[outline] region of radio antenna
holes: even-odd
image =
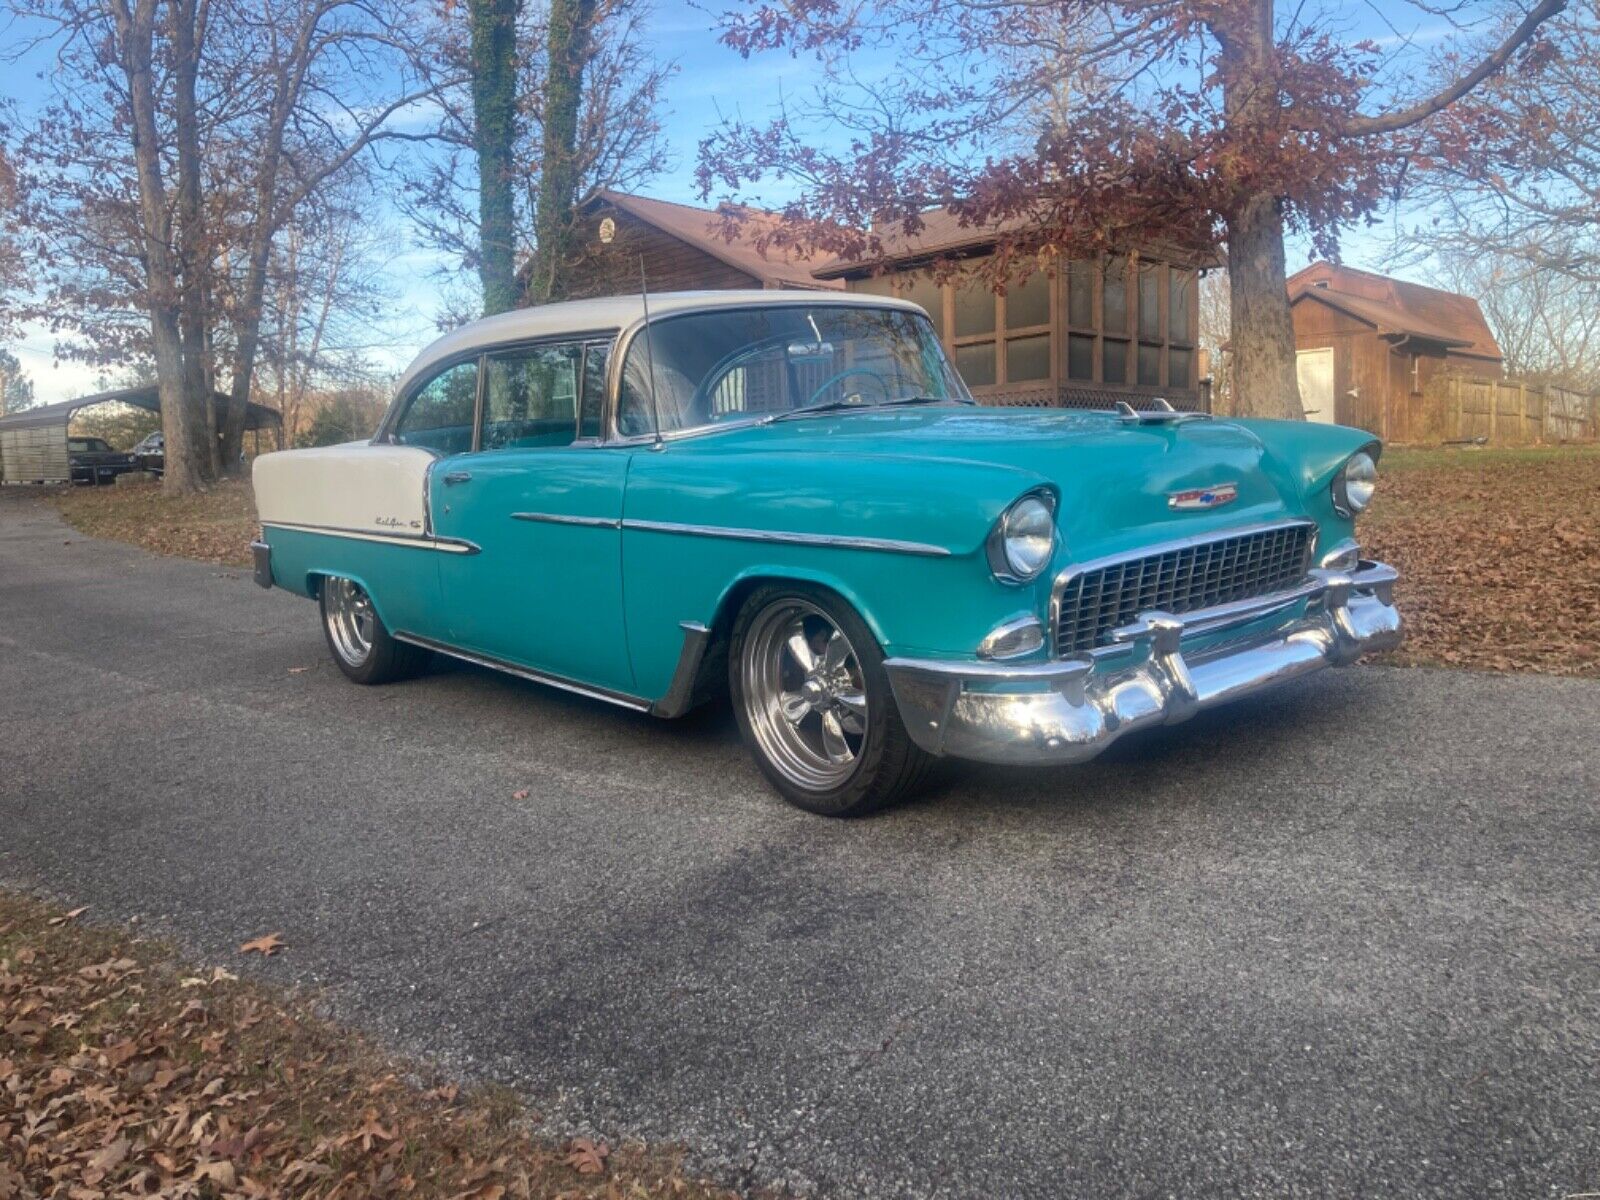
[[[662,449],[663,442],[656,390],[656,375],[653,354],[653,342],[648,302],[648,293],[645,272],[644,256],[641,252],[639,259],[641,294],[644,317],[644,335],[646,346],[650,401],[654,426],[655,438],[653,449]]]

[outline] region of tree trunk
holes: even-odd
[[[132,122],[130,133],[139,189],[140,239],[146,270],[146,301],[152,324],[152,338],[166,449],[164,488],[169,493],[193,493],[203,482],[194,453],[193,413],[186,406],[185,376],[178,319],[179,289],[171,243],[166,191],[161,176],[152,69],[155,0],[139,0],[131,13],[125,0],[112,0],[111,5],[121,45],[119,58],[127,80]]]
[[[476,151],[479,171],[479,271],[486,316],[516,308],[513,164],[516,116],[516,25],[521,0],[469,0]],[[551,10],[553,24],[558,0]]]
[[[1293,327],[1288,300],[1282,210],[1277,196],[1257,189],[1239,197],[1227,219],[1232,408],[1236,415],[1304,419],[1298,388]],[[1264,138],[1274,137],[1283,117],[1276,80],[1281,70],[1275,38],[1275,0],[1253,0],[1221,7],[1209,26],[1219,45],[1225,116],[1232,132],[1246,142],[1254,129]]]
[[[1297,382],[1295,340],[1288,295],[1282,218],[1275,197],[1260,194],[1247,200],[1228,222],[1228,263],[1230,295],[1231,384],[1236,415],[1304,419],[1304,412]]]
[[[189,411],[201,415],[192,431],[197,463],[206,479],[216,479],[220,473],[215,405],[210,396],[209,375],[206,367],[209,300],[207,251],[200,188],[201,172],[196,100],[199,48],[196,41],[196,0],[176,0],[169,8],[174,58],[175,141],[177,152],[177,231],[180,287],[179,324],[183,359],[185,402]]]
[[[562,276],[564,265],[571,259],[574,234],[574,211],[579,183],[576,156],[576,131],[582,100],[582,77],[590,54],[597,0],[551,0],[549,17],[548,70],[544,108],[542,159],[534,225],[536,242],[533,269],[530,275],[529,298],[534,304],[563,299],[566,290]]]

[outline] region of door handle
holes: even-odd
[[[443,474],[443,482],[447,485],[454,485],[469,482],[472,477],[471,473],[466,471],[456,471]]]

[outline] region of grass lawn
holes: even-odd
[[[1533,449],[1391,449],[1381,460],[1382,481],[1373,511],[1361,521],[1359,533],[1368,554],[1392,563],[1403,573],[1397,597],[1408,622],[1408,643],[1387,661],[1600,676],[1600,445]],[[156,484],[70,489],[56,499],[69,523],[86,534],[132,542],[154,551],[235,566],[249,566],[248,546],[258,527],[249,483],[242,480],[221,484],[198,496],[169,499]]]
[[[557,1143],[526,1132],[533,1116],[504,1089],[465,1090],[449,1080],[424,1079],[425,1068],[392,1060],[360,1036],[315,1017],[308,998],[240,981],[227,969],[183,963],[167,949],[117,930],[86,927],[73,915],[0,891],[0,1196],[407,1197],[507,1200],[511,1198],[732,1200],[733,1195],[684,1175],[679,1153],[637,1145],[609,1147],[582,1139]]]

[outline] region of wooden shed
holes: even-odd
[[[1503,356],[1475,298],[1347,267],[1317,261],[1288,280],[1301,394],[1308,420],[1362,427],[1388,440],[1409,441],[1420,435],[1428,413],[1424,400],[1431,380],[1441,372],[1493,378],[1503,374]]]

